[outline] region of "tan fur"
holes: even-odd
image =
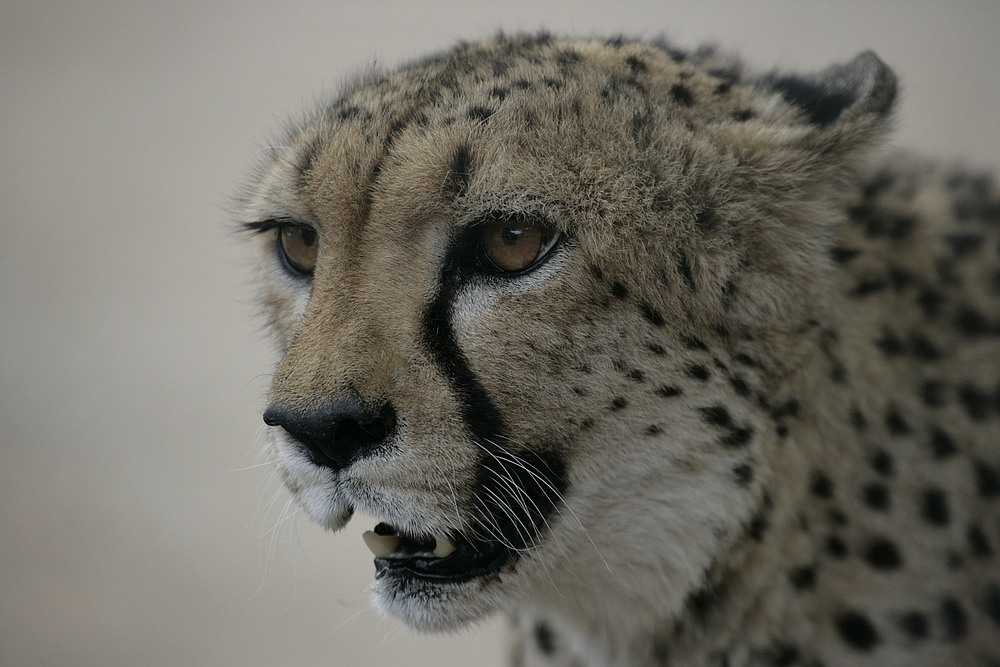
[[[512,665],[900,665],[1000,665],[1000,446],[1000,197],[991,181],[909,158],[871,158],[888,126],[895,92],[894,75],[871,53],[790,85],[778,75],[761,75],[709,50],[684,55],[644,43],[555,40],[542,36],[495,39],[467,45],[392,73],[370,75],[293,130],[246,191],[245,222],[306,225],[319,234],[318,265],[312,277],[293,277],[280,265],[273,231],[260,233],[262,308],[282,352],[268,400],[304,414],[347,396],[372,410],[391,404],[399,423],[385,445],[337,470],[315,466],[283,427],[271,428],[276,458],[290,489],[316,521],[339,530],[356,508],[419,535],[489,531],[479,474],[488,450],[522,463],[538,453],[565,464],[565,489],[516,559],[497,574],[454,585],[379,578],[374,590],[379,606],[417,629],[446,630],[499,611],[513,618]],[[547,221],[567,237],[550,258],[522,277],[492,279],[463,274],[457,288],[443,286],[455,240],[493,211]],[[477,442],[471,427],[459,366],[475,377],[504,421],[504,442]],[[447,293],[449,344],[436,341],[428,309]]]

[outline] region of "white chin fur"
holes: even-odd
[[[420,632],[443,632],[456,631],[497,611],[493,598],[497,595],[489,589],[496,587],[496,582],[482,586],[482,582],[475,580],[459,584],[435,584],[411,579],[401,583],[393,577],[382,577],[374,582],[371,589],[375,605],[380,612],[399,620],[413,630]]]
[[[299,502],[311,519],[326,529],[336,531],[344,527],[351,518],[353,511],[351,506],[343,501],[334,497],[328,488],[323,485],[315,485],[300,490],[297,497]]]

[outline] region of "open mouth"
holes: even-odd
[[[378,578],[389,575],[414,577],[439,583],[459,583],[499,571],[512,556],[512,551],[496,542],[478,542],[459,535],[432,535],[418,536],[406,534],[386,523],[379,523],[373,531],[367,531],[363,536],[366,544],[375,556],[376,574]]]

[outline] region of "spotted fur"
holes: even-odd
[[[381,567],[373,592],[380,608],[419,630],[447,630],[498,612],[512,618],[511,665],[841,666],[1000,665],[1000,195],[992,178],[907,157],[874,155],[891,121],[896,77],[870,52],[811,76],[755,72],[708,49],[687,54],[662,43],[565,40],[534,34],[467,44],[392,72],[367,75],[290,131],[246,189],[242,216],[260,240],[260,302],[281,354],[268,401],[273,451],[290,490],[312,518],[337,530],[359,509],[413,536],[445,534],[498,555],[500,565],[468,580],[438,582]],[[490,275],[475,264],[475,230],[498,215],[539,222],[564,235],[552,254],[519,275]],[[282,262],[275,230],[305,226],[318,236],[318,259],[312,275],[297,274]]]

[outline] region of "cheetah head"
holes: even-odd
[[[420,630],[446,629],[527,603],[594,609],[594,590],[605,591],[607,613],[682,604],[716,558],[741,536],[762,502],[774,429],[772,397],[802,354],[812,312],[827,280],[827,231],[839,191],[862,150],[881,135],[894,93],[893,74],[871,53],[811,77],[753,75],[708,51],[686,55],[657,44],[559,40],[538,36],[495,39],[465,46],[387,74],[371,74],[297,126],[273,149],[242,197],[243,223],[258,239],[260,306],[281,353],[265,412],[275,459],[288,488],[310,517],[331,530],[342,529],[356,511],[375,518],[364,537],[375,554],[377,605]]]

